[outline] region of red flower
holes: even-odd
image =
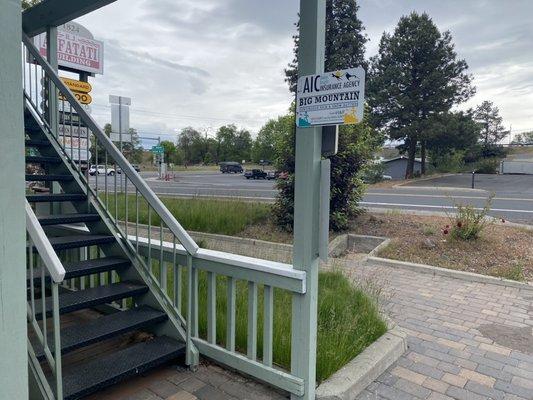
[[[459,228],[463,227],[462,226],[462,222],[460,221],[458,221],[457,226]]]
[[[449,229],[450,227],[450,225],[446,225],[445,228],[445,229]]]
[[[443,232],[444,235],[447,235],[449,233],[448,229],[444,229]]]

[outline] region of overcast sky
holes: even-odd
[[[95,38],[105,42],[104,74],[92,78],[93,114],[101,124],[110,121],[109,94],[132,97],[131,124],[145,136],[159,136],[173,139],[179,129],[190,125],[213,134],[220,125],[231,123],[250,129],[254,135],[265,121],[286,112],[291,100],[284,78],[283,69],[292,57],[292,38],[299,2],[292,0],[120,0],[78,20],[94,34]],[[375,55],[383,31],[391,32],[401,16],[413,11],[428,12],[441,30],[451,30],[458,55],[466,60],[474,76],[478,94],[464,107],[477,105],[484,100],[492,100],[500,109],[506,126],[512,125],[513,131],[533,129],[533,69],[533,0],[359,0],[361,18],[371,41],[367,44],[367,57]]]

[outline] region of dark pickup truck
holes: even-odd
[[[266,172],[259,169],[251,169],[253,170],[249,170],[245,171],[244,176],[247,179],[267,179],[267,174]]]

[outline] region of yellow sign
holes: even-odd
[[[73,92],[88,93],[92,90],[92,86],[87,82],[61,77],[61,79],[66,86]]]
[[[73,92],[73,93],[76,98],[81,104],[85,104],[87,105],[91,103],[92,101],[92,97],[87,93],[83,93]],[[59,94],[58,97],[59,100],[66,100],[66,96],[65,98],[62,94]]]

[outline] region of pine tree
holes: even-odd
[[[331,71],[359,66],[368,67],[364,57],[365,47],[368,37],[363,33],[364,29],[362,22],[357,16],[359,8],[355,0],[326,0],[326,27],[325,50],[325,60],[324,71]],[[299,36],[298,32],[293,36],[294,46],[293,50],[294,58],[285,70],[286,80],[292,93],[296,93],[296,87],[298,76],[298,60]],[[295,25],[299,30],[299,21]]]
[[[330,227],[335,230],[347,229],[349,219],[359,211],[358,204],[362,197],[364,185],[358,177],[358,173],[371,157],[373,152],[381,143],[381,136],[374,131],[366,119],[358,126],[341,126],[339,137],[339,152],[330,158],[332,163],[330,212]],[[357,16],[358,6],[355,0],[326,0],[326,11],[325,65],[323,71],[331,71],[359,66],[366,68],[367,64],[364,59],[365,43],[369,40],[364,33],[364,26]],[[292,127],[279,141],[278,146],[283,149],[277,158],[277,168],[289,174],[286,178],[279,180],[277,185],[279,192],[274,209],[274,214],[279,225],[289,230],[292,230],[294,197],[294,160],[295,126],[293,121]],[[297,33],[294,37],[294,58],[285,71],[287,81],[291,92],[295,93],[298,76],[297,67],[299,37]]]
[[[434,118],[448,112],[452,106],[465,101],[473,95],[475,90],[471,85],[471,76],[466,73],[468,66],[464,60],[457,58],[450,32],[441,33],[428,15],[413,13],[401,18],[393,34],[384,33],[381,39],[378,55],[371,59],[371,68],[368,89],[368,100],[372,110],[372,120],[375,125],[386,131],[392,140],[404,140],[408,155],[406,178],[413,178],[414,161],[418,143],[420,146],[424,173],[426,144]]]
[[[481,135],[484,147],[487,147],[491,145],[495,145],[509,134],[509,131],[504,128],[503,123],[503,119],[499,114],[499,109],[490,101],[485,101],[474,110],[474,119],[479,125],[481,129]]]

